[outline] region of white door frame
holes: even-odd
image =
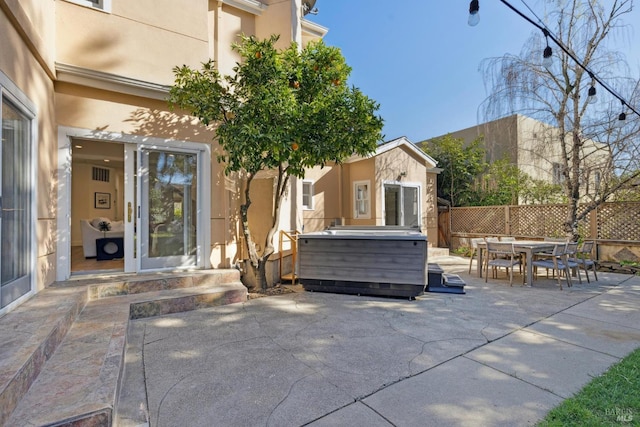
[[[384,225],[386,225],[385,190],[385,186],[396,186],[400,187],[400,206],[401,210],[400,214],[402,217],[402,222],[404,222],[404,201],[403,203],[404,192],[403,187],[408,187],[417,188],[418,196],[418,222],[421,228],[422,226],[422,201],[423,203],[422,185],[420,182],[416,182],[406,181],[406,182],[394,180],[383,180],[381,191],[382,199],[381,197],[382,203],[381,205],[382,209],[382,217]]]
[[[210,260],[211,234],[210,214],[211,210],[211,146],[207,143],[185,141],[94,130],[72,127],[58,126],[58,194],[57,219],[58,237],[56,242],[57,246],[57,258],[56,281],[68,280],[71,274],[71,241],[70,237],[71,227],[71,145],[74,138],[108,142],[117,142],[125,144],[134,144],[140,146],[173,149],[180,148],[199,151],[202,159],[200,177],[202,184],[197,192],[202,201],[201,208],[199,215],[201,226],[198,236],[197,268],[211,268]],[[125,203],[125,224],[127,218],[126,205]],[[140,271],[138,264],[135,271]],[[139,213],[135,207],[135,214]]]

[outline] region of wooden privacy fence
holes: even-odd
[[[563,223],[569,210],[565,204],[544,205],[495,206],[479,207],[455,207],[443,215],[449,215],[450,233],[449,240],[451,250],[461,246],[468,246],[468,238],[481,236],[498,236],[507,235],[522,238],[540,239],[548,236],[555,237],[564,236]],[[581,238],[595,240],[598,245],[598,253],[603,259],[640,261],[640,202],[613,202],[602,204],[579,223],[578,230]]]

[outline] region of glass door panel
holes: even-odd
[[[403,187],[403,225],[406,226],[414,227],[419,225],[419,212],[418,187]]]
[[[30,139],[30,120],[8,102],[3,100],[1,114],[2,119],[1,142],[1,168],[0,205],[1,209],[0,220],[0,308],[5,307],[30,291],[31,228],[31,207],[32,191],[30,165],[31,160]]]
[[[140,242],[141,268],[146,269],[195,266],[197,261],[197,239],[196,241],[198,202],[197,196],[198,188],[198,154],[159,149],[142,149],[139,172],[140,186]]]
[[[400,221],[401,217],[400,190],[401,187],[396,185],[384,185],[385,204],[384,202],[385,210],[385,225],[392,226],[401,225]]]

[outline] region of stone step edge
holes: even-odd
[[[167,290],[198,287],[220,285],[225,283],[236,282],[240,280],[240,271],[233,269],[226,269],[222,270],[209,270],[205,272],[192,272],[179,275],[137,278],[133,277],[128,279],[89,285],[88,290],[90,300],[93,300],[118,296],[145,293]]]
[[[56,319],[45,323],[49,328],[44,339],[40,340],[33,348],[18,352],[19,354],[26,355],[23,360],[16,360],[14,369],[10,369],[13,373],[5,383],[0,385],[0,426],[8,420],[20,401],[28,392],[42,370],[46,362],[50,359],[85,306],[88,301],[86,292],[74,292],[72,299],[72,303],[67,306],[66,310],[53,313]],[[19,316],[18,310],[36,309],[30,305],[37,305],[48,296],[43,293],[48,291],[44,289],[41,294],[35,296],[14,312],[8,314],[0,320],[7,319],[11,316]],[[50,293],[57,292],[53,288]]]
[[[236,282],[225,283],[203,292],[200,287],[177,289],[186,295],[172,296],[170,292],[176,292],[176,289],[153,292],[134,296],[149,298],[144,301],[123,302],[129,304],[130,313],[126,327],[127,331],[135,318],[131,317],[134,306],[151,307],[156,308],[153,312],[137,318],[144,318],[176,313],[246,301],[248,296],[247,288],[239,281]],[[121,355],[118,378],[113,391],[114,400],[111,405],[106,405],[102,408],[95,409],[87,413],[80,413],[46,424],[50,426],[65,426],[88,425],[95,427],[110,427],[115,425],[120,426],[119,422],[114,424],[114,409],[117,402],[125,367],[125,350],[128,345],[128,332],[126,332],[122,347],[117,352]],[[234,285],[235,289],[224,289],[224,285]],[[115,297],[113,303],[117,303],[119,297]]]
[[[156,297],[130,303],[130,308],[129,319],[134,320],[165,315],[230,304],[247,301],[248,297],[248,289],[239,281],[225,283],[228,285],[236,285],[236,289],[222,290],[218,287],[201,292],[193,292],[199,287],[185,288],[185,295],[176,296],[170,293],[180,291],[175,289],[165,291],[160,291],[156,294],[151,295]]]

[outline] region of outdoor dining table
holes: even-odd
[[[533,268],[532,264],[533,256],[538,253],[553,251],[556,245],[566,243],[558,242],[537,241],[519,240],[507,243],[512,243],[515,251],[521,253],[525,254],[526,276],[526,283],[531,286],[533,282]],[[487,247],[486,242],[480,242],[477,244],[478,250],[478,256],[477,271],[478,277],[482,277],[482,270],[484,253]]]

